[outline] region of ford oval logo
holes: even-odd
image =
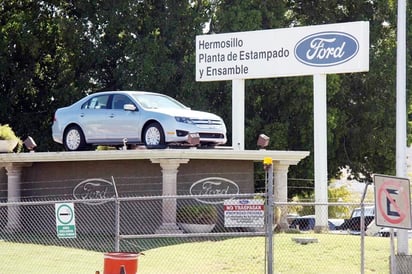
[[[210,177],[194,182],[190,188],[190,195],[206,195],[227,194],[239,194],[239,189],[238,185],[234,182],[228,179],[219,177]],[[195,199],[203,203],[216,204],[223,203],[226,198],[212,198],[209,197],[205,198],[197,198]]]
[[[115,197],[114,191],[114,187],[112,182],[102,179],[96,178],[88,179],[83,181],[76,185],[76,186],[73,190],[73,195],[76,200],[82,200],[90,204],[101,204],[108,201],[101,201],[103,202],[95,201],[86,201],[92,199],[104,199],[111,198]]]
[[[358,54],[359,47],[359,43],[355,37],[347,33],[341,32],[322,32],[307,36],[298,42],[294,51],[295,56],[300,62],[310,66],[320,67],[324,67],[338,65],[348,61]]]

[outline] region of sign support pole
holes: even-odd
[[[399,177],[406,177],[406,137],[407,139],[406,130],[406,85],[406,0],[398,0],[397,32],[397,57],[396,98],[396,153],[396,175]],[[407,255],[409,254],[407,230],[400,229],[397,234],[398,246],[398,255]]]
[[[364,274],[365,272],[364,268],[365,254],[365,246],[364,242],[365,236],[365,215],[364,210],[365,212],[364,205],[364,201],[366,196],[367,190],[368,187],[371,182],[366,182],[365,185],[364,191],[361,198],[361,204],[360,202],[361,210],[360,222],[361,248],[361,274]]]
[[[232,81],[232,146],[234,150],[244,150],[244,135],[245,121],[244,123],[245,117],[245,79],[237,79]]]
[[[314,157],[315,179],[315,202],[323,205],[315,205],[315,230],[323,230],[328,228],[327,219],[328,221],[328,208],[326,204],[328,200],[327,183],[327,83],[326,85],[327,79],[326,74],[313,74],[314,96],[314,102],[313,106],[314,110]]]

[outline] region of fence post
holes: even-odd
[[[266,248],[267,270],[267,274],[272,274],[273,272],[273,214],[274,207],[273,194],[273,163],[272,158],[268,157],[264,157],[264,168],[266,172],[266,184],[267,188],[266,190],[267,194],[266,205],[267,210],[266,229],[265,238],[266,236]]]
[[[365,226],[364,201],[367,191],[368,185],[372,183],[373,182],[365,182],[365,186],[363,194],[361,198],[361,202],[360,204],[361,210],[360,223],[361,243],[361,274],[364,274],[364,270],[365,250],[364,244],[365,232]]]
[[[113,188],[114,186],[115,194],[115,251],[118,252],[120,251],[120,201],[117,199],[119,198],[118,195],[117,187],[113,176],[112,175]]]

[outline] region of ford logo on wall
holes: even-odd
[[[76,185],[76,186],[73,190],[73,195],[76,200],[81,200],[91,204],[100,204],[108,201],[103,199],[111,198],[115,197],[114,191],[114,187],[112,182],[103,179],[98,178],[88,179],[83,181]],[[104,200],[100,202],[98,201],[87,201],[91,199],[100,199]]]
[[[228,179],[219,177],[208,177],[195,182],[190,188],[190,195],[207,195],[230,194],[239,194],[239,189],[238,185],[234,182]],[[206,198],[197,198],[195,199],[203,203],[216,204],[223,203],[224,200],[229,198],[212,198],[208,197]]]
[[[357,39],[348,33],[340,32],[322,32],[307,36],[298,42],[294,51],[295,56],[300,62],[310,66],[320,67],[335,66],[346,62],[353,58],[359,52],[359,43]]]

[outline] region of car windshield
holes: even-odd
[[[155,94],[133,94],[133,96],[141,105],[142,106],[147,109],[188,109],[184,105],[173,99],[169,97],[161,95]]]
[[[374,216],[374,208],[372,207],[365,207],[364,210],[364,216]],[[358,217],[362,216],[361,215],[361,208],[355,208],[352,213],[352,214],[351,218]]]

